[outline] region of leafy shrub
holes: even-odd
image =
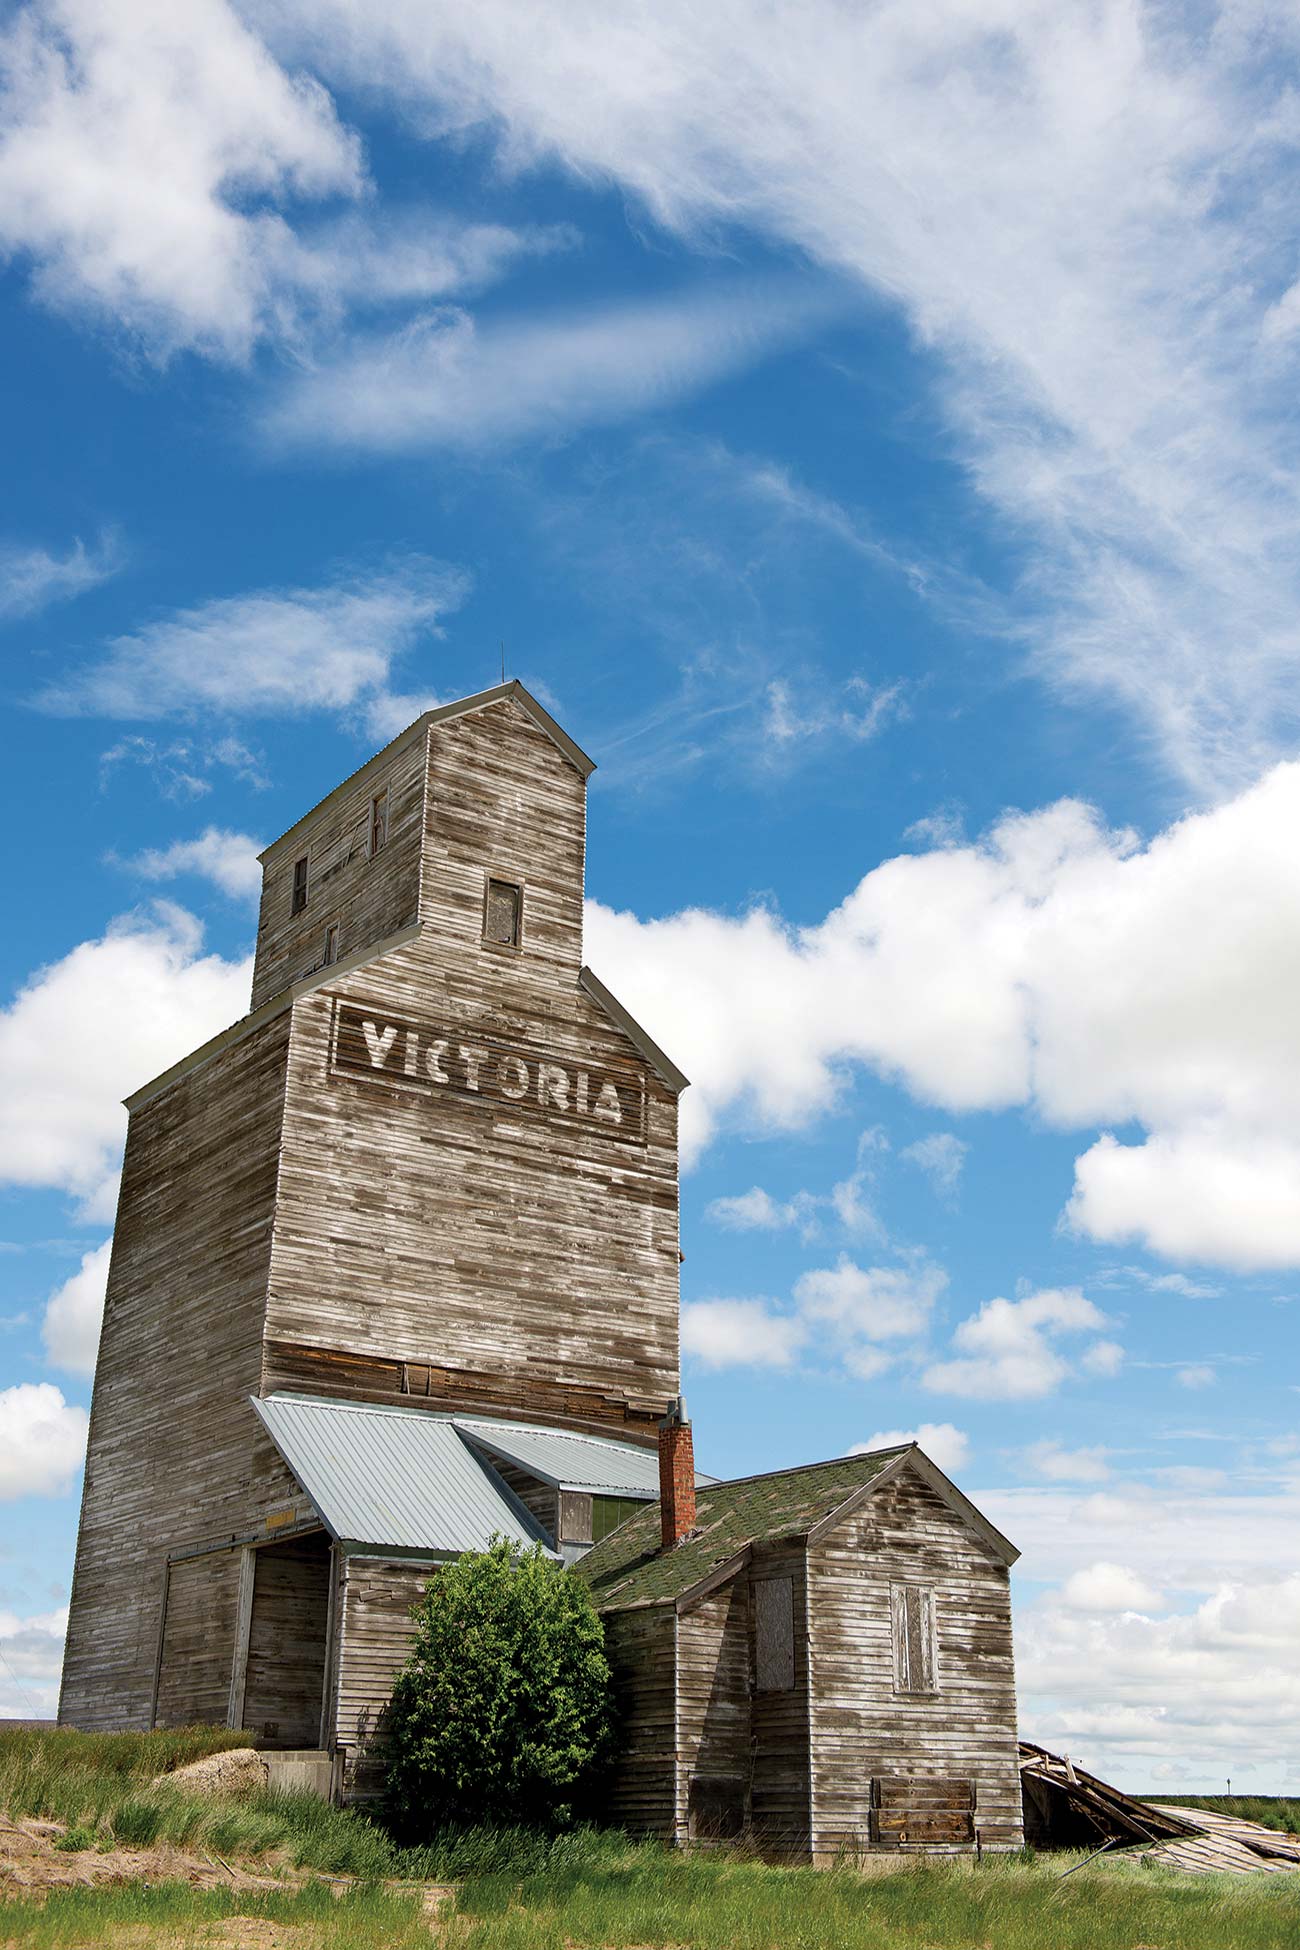
[[[604,1653],[602,1625],[586,1587],[534,1547],[516,1561],[508,1541],[497,1538],[487,1552],[466,1554],[433,1574],[413,1612],[417,1633],[408,1663],[396,1682],[385,1725],[389,1739],[388,1812],[395,1831],[414,1839],[448,1823],[564,1828],[587,1802],[613,1747],[609,1665]]]

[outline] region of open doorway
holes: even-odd
[[[330,1539],[323,1532],[256,1549],[242,1722],[262,1746],[285,1748],[316,1748],[319,1744],[326,1657],[330,1572]]]

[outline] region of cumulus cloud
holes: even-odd
[[[24,1615],[0,1608],[0,1718],[55,1718],[67,1622],[66,1606],[50,1612]]]
[[[193,839],[176,841],[164,849],[148,849],[121,864],[142,878],[157,882],[191,874],[206,878],[233,899],[256,901],[260,895],[262,875],[258,857],[262,844],[246,834],[210,826]]]
[[[952,1475],[965,1464],[969,1456],[970,1444],[968,1435],[950,1423],[923,1423],[911,1430],[877,1430],[865,1442],[852,1446],[851,1454],[865,1453],[914,1442],[947,1474]]]
[[[1161,1594],[1129,1567],[1098,1561],[1071,1574],[1062,1589],[1061,1602],[1071,1610],[1100,1613],[1149,1612],[1156,1610],[1161,1602]]]
[[[1193,1364],[1177,1369],[1176,1381],[1185,1389],[1198,1390],[1213,1386],[1216,1380],[1215,1370],[1211,1366],[1203,1364]]]
[[[96,1362],[112,1245],[111,1238],[83,1255],[79,1269],[48,1298],[42,1328],[42,1336],[51,1366],[85,1377],[93,1374]]]
[[[983,1304],[976,1314],[961,1322],[952,1334],[956,1357],[927,1367],[923,1384],[932,1390],[987,1400],[1031,1399],[1052,1393],[1072,1370],[1056,1344],[1059,1337],[1098,1329],[1106,1324],[1106,1316],[1077,1289],[1046,1289],[1014,1302],[1000,1296]]]
[[[814,1223],[818,1201],[810,1193],[798,1192],[790,1200],[776,1200],[763,1188],[756,1186],[744,1193],[716,1198],[705,1208],[705,1217],[725,1229],[734,1231],[779,1230],[795,1227],[803,1229]]]
[[[56,1189],[78,1198],[87,1219],[111,1220],[126,1117],[120,1100],[247,1011],[252,964],[202,953],[202,927],[191,915],[169,904],[159,904],[150,915],[130,915],[32,976],[0,1016],[0,1183]]]
[[[46,688],[34,701],[50,713],[144,719],[197,715],[214,710],[233,715],[286,715],[360,707],[385,694],[394,661],[422,639],[440,635],[440,619],[464,601],[470,583],[462,571],[415,555],[373,573],[343,576],[318,588],[292,588],[212,600],[149,624],[135,634],[114,639],[100,660]]]
[[[271,441],[397,452],[486,446],[620,420],[674,402],[809,328],[828,308],[824,291],[736,288],[733,292],[700,291],[565,316],[536,315],[479,322],[461,307],[443,307],[378,338],[355,338],[333,359],[320,360],[285,384],[267,413],[265,427]]]
[[[60,1389],[51,1383],[23,1383],[0,1390],[0,1503],[27,1496],[60,1496],[71,1487],[84,1455],[89,1420],[85,1410],[66,1401]]]
[[[111,577],[121,567],[122,551],[116,537],[111,534],[102,537],[94,547],[88,548],[78,539],[61,555],[37,546],[23,546],[16,543],[0,544],[0,621],[31,616],[56,603],[73,599]]]
[[[832,1107],[853,1064],[862,1064],[950,1112],[1023,1106],[1056,1129],[1139,1123],[1149,1135],[1139,1144],[1104,1135],[1081,1156],[1067,1221],[1087,1236],[1133,1237],[1154,1252],[1248,1269],[1300,1263],[1300,1021],[1292,1002],[1300,981],[1300,855],[1290,841],[1300,819],[1300,764],[1284,763],[1217,809],[1180,819],[1144,845],[1074,800],[1001,818],[979,842],[894,857],[877,867],[820,923],[794,929],[766,906],[735,916],[697,909],[650,921],[592,904],[588,911],[588,958],[694,1079],[682,1113],[688,1163],[722,1126],[797,1131]]]
[[[803,1322],[774,1310],[770,1302],[759,1299],[715,1299],[687,1303],[681,1310],[681,1337],[683,1353],[706,1370],[739,1367],[784,1368],[791,1364],[807,1336]]]

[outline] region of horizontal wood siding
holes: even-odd
[[[742,1574],[691,1608],[678,1620],[678,1767],[677,1830],[680,1839],[706,1843],[734,1838],[736,1815],[741,1829],[748,1825],[751,1791],[751,1725],[750,1710],[752,1651],[748,1581]],[[728,1814],[720,1835],[711,1831],[710,1815],[724,1807]],[[692,1821],[692,1810],[703,1803],[704,1819]]]
[[[268,1746],[315,1748],[320,1738],[330,1571],[330,1545],[323,1532],[282,1545],[262,1547],[257,1551],[242,1724]]]
[[[814,1845],[819,1859],[870,1847],[872,1779],[888,1783],[884,1805],[952,1798],[964,1781],[975,1784],[974,1824],[984,1848],[1013,1849],[1021,1844],[1021,1813],[1008,1572],[949,1506],[914,1472],[906,1468],[810,1550],[813,1692]],[[896,1691],[891,1589],[902,1584],[932,1591],[937,1690],[929,1695]]]
[[[367,1799],[382,1793],[385,1740],[383,1718],[395,1679],[408,1657],[415,1633],[411,1612],[437,1566],[351,1556],[343,1566],[334,1696],[334,1739],[344,1751],[344,1787],[350,1799]]]
[[[674,1839],[677,1826],[677,1743],[675,1613],[671,1605],[605,1615],[605,1647],[613,1672],[621,1748],[610,1787],[609,1820],[634,1832]]]
[[[480,1452],[487,1465],[494,1470],[544,1528],[552,1545],[557,1539],[559,1492],[552,1486],[541,1482],[518,1467],[486,1452]]]
[[[752,1825],[756,1841],[767,1851],[802,1856],[809,1848],[809,1677],[805,1551],[802,1543],[757,1547],[750,1566],[750,1581],[790,1579],[793,1634],[793,1684],[788,1690],[754,1691],[751,1709],[754,1751],[752,1798]],[[757,1647],[753,1669],[757,1672]]]
[[[265,863],[252,993],[254,1009],[322,964],[327,926],[338,924],[337,959],[353,956],[419,919],[427,732],[410,739],[394,753],[391,761],[272,849]],[[386,787],[388,794],[387,842],[372,859],[368,842],[372,796]],[[292,901],[295,863],[306,855],[308,862],[308,898],[306,908],[295,916]]]
[[[267,1515],[296,1508],[298,1489],[260,1429],[247,1398],[258,1391],[289,1019],[275,1018],[138,1109],[131,1117],[100,1344],[60,1708],[65,1723],[84,1728],[139,1728],[148,1725],[166,1557],[172,1553],[261,1529]],[[215,1657],[229,1676],[230,1645],[224,1637]],[[209,1624],[213,1635],[227,1632],[224,1612]]]
[[[168,1586],[156,1723],[163,1728],[202,1723],[223,1724],[227,1716],[235,1642],[235,1628],[241,1552],[229,1550],[183,1561],[172,1566]]]

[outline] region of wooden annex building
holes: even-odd
[[[129,1098],[130,1123],[99,1356],[60,1712],[63,1724],[99,1730],[210,1721],[246,1728],[264,1746],[328,1751],[345,1795],[373,1790],[388,1695],[410,1639],[409,1605],[436,1565],[501,1533],[541,1544],[588,1580],[606,1621],[628,1736],[613,1805],[628,1825],[686,1842],[741,1834],[806,1860],[866,1847],[1015,1848],[1021,1837],[1008,1570],[1016,1552],[917,1448],[905,1447],[727,1483],[697,1477],[679,1388],[677,1099],[687,1080],[581,961],[586,793],[591,762],[523,686],[513,682],[426,713],[266,850],[250,1014]]]

